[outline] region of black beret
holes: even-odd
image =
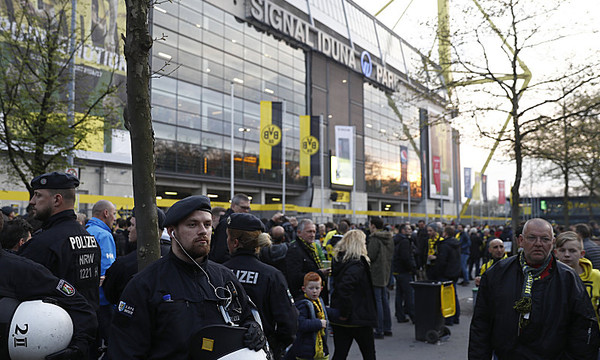
[[[204,211],[211,213],[211,206],[210,199],[203,195],[196,195],[187,197],[177,202],[170,207],[166,214],[166,217],[164,223],[164,227],[176,225],[177,223],[185,218],[193,212],[197,210]]]
[[[253,215],[248,213],[232,213],[227,219],[227,227],[230,229],[234,229],[246,231],[254,231],[259,230],[265,232],[264,225],[260,219]]]
[[[163,229],[166,216],[164,212],[164,211],[157,207],[157,214],[158,224],[159,228]],[[135,206],[132,210],[132,212],[131,216],[134,217],[135,217]]]
[[[31,182],[31,186],[33,190],[42,189],[73,189],[79,186],[80,182],[78,178],[72,175],[67,173],[57,172],[51,172],[35,177]]]
[[[14,212],[14,211],[13,207],[9,206],[4,206],[6,207],[2,207],[1,210],[2,213],[7,216],[11,214],[10,213]]]

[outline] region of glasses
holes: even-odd
[[[249,210],[252,208],[249,206],[239,206],[241,209],[245,210]]]
[[[553,240],[554,239],[546,236],[540,236],[528,235],[524,237],[527,242],[531,244],[533,244],[537,242],[538,240],[543,244],[548,244],[552,243]]]

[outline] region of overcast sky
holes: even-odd
[[[544,37],[565,37],[560,40],[551,42],[521,55],[522,59],[532,71],[535,79],[543,79],[563,69],[570,62],[587,61],[591,59],[597,59],[600,46],[600,23],[598,0],[568,0],[561,2],[561,9],[544,22],[547,27]],[[393,29],[403,38],[425,54],[432,53],[437,59],[437,50],[435,35],[437,20],[437,0],[396,0],[376,17],[389,27]],[[488,150],[480,146],[483,142],[474,127],[461,123],[462,144],[461,151],[461,167],[472,167],[474,172],[480,170],[489,154]],[[509,163],[507,150],[495,152],[493,160],[488,169],[488,198],[497,197],[497,180],[505,180],[507,195],[514,178],[514,164]],[[524,178],[521,188],[521,194],[526,196],[532,193],[536,195],[549,192],[560,194],[563,188],[560,182],[546,181],[543,186],[539,186],[528,179],[531,175],[535,179],[539,178],[538,174],[543,171],[537,163],[527,162],[523,166]],[[450,11],[454,18],[450,23],[451,31],[464,27],[467,20],[461,17],[458,9],[463,6],[474,6],[473,0],[450,0]],[[357,4],[373,14],[380,10],[390,0],[354,0]],[[506,117],[492,114],[491,124],[499,129]],[[547,0],[527,0],[530,4],[537,5],[548,4]]]

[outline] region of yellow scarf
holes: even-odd
[[[440,241],[440,237],[439,234],[436,234],[435,238],[431,239],[432,238],[428,239],[428,255],[435,255],[437,252],[437,242]]]
[[[322,358],[325,356],[324,352],[323,339],[326,337],[325,328],[321,328],[317,333],[315,345],[315,358]],[[320,299],[315,300],[311,299],[305,294],[304,296],[314,305],[315,311],[315,316],[317,319],[324,320],[326,319],[324,311],[319,300]]]

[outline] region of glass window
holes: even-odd
[[[154,122],[153,125],[154,132],[157,139],[175,140],[176,138],[176,126],[164,124],[156,122]]]
[[[177,71],[179,80],[180,79],[185,79],[189,81],[194,81],[199,82],[200,79],[202,79],[202,72],[198,70],[196,69],[198,68],[191,68],[183,65],[179,67]]]
[[[223,67],[222,63],[218,63],[208,59],[203,59],[202,71],[205,73],[209,74],[216,77],[222,78],[224,74]]]
[[[161,77],[156,77],[152,78],[151,83],[153,89],[159,89],[174,93],[176,92],[177,82],[177,80],[173,78],[166,76],[159,76]]]
[[[178,84],[178,94],[189,98],[196,99],[200,99],[201,97],[201,93],[202,89],[200,86],[184,81],[180,80]]]
[[[202,46],[196,39],[192,39],[188,37],[184,36],[180,36],[179,41],[179,50],[188,52],[189,53],[194,55],[201,56],[202,54]]]
[[[168,123],[175,124],[176,122],[176,111],[173,109],[171,109],[160,106],[153,105],[151,111],[152,121],[159,121],[164,123]]]
[[[153,46],[153,54],[164,63],[165,62],[178,63],[178,52],[176,47],[170,46],[165,43],[166,42],[156,41]]]
[[[197,130],[194,130],[180,127],[177,131],[177,140],[181,142],[195,144],[200,144],[201,138],[201,132]]]
[[[189,0],[185,0],[185,4],[181,4],[179,18],[180,16],[180,28],[184,22],[193,25],[198,29],[202,29],[203,17],[201,13],[202,5],[196,7],[191,4]],[[196,11],[197,8],[200,12]],[[196,1],[202,1],[198,0]]]
[[[155,41],[153,45],[153,50],[157,43],[167,44],[171,46],[176,47],[178,43],[178,39],[179,35],[174,31],[170,29],[176,29],[176,27],[170,28],[165,27],[154,24],[152,28],[152,36],[157,39],[165,38],[163,40],[159,40]]]
[[[204,14],[209,16],[219,21],[219,22],[223,22],[224,20],[224,12],[221,10],[206,2],[204,2]]]
[[[178,110],[181,111],[185,111],[199,114],[201,110],[200,101],[199,99],[193,99],[182,96],[178,96]]]
[[[152,103],[156,105],[160,105],[167,106],[172,108],[176,108],[175,95],[175,94],[167,92],[157,89],[152,89],[151,98],[152,96]]]
[[[215,48],[219,48],[219,49],[223,48],[223,40],[222,36],[219,35],[211,32],[204,32],[203,35],[203,39],[204,43],[211,46]]]
[[[177,17],[171,14],[167,13],[166,14],[159,11],[153,11],[153,18],[154,24],[162,26],[166,28],[177,29],[178,22]],[[154,32],[155,37],[160,37],[160,33]],[[161,7],[164,5],[162,4],[159,6]]]
[[[220,109],[223,105],[223,93],[215,91],[206,88],[202,88],[202,102],[205,103],[209,103],[213,105],[218,105],[216,106]]]
[[[177,123],[179,126],[183,126],[196,129],[200,129],[202,128],[201,123],[201,116],[197,113],[189,113],[181,111],[179,111],[178,114],[178,119]]]
[[[221,135],[213,134],[206,132],[202,132],[202,145],[205,146],[221,149],[223,149],[223,143],[224,137]]]

